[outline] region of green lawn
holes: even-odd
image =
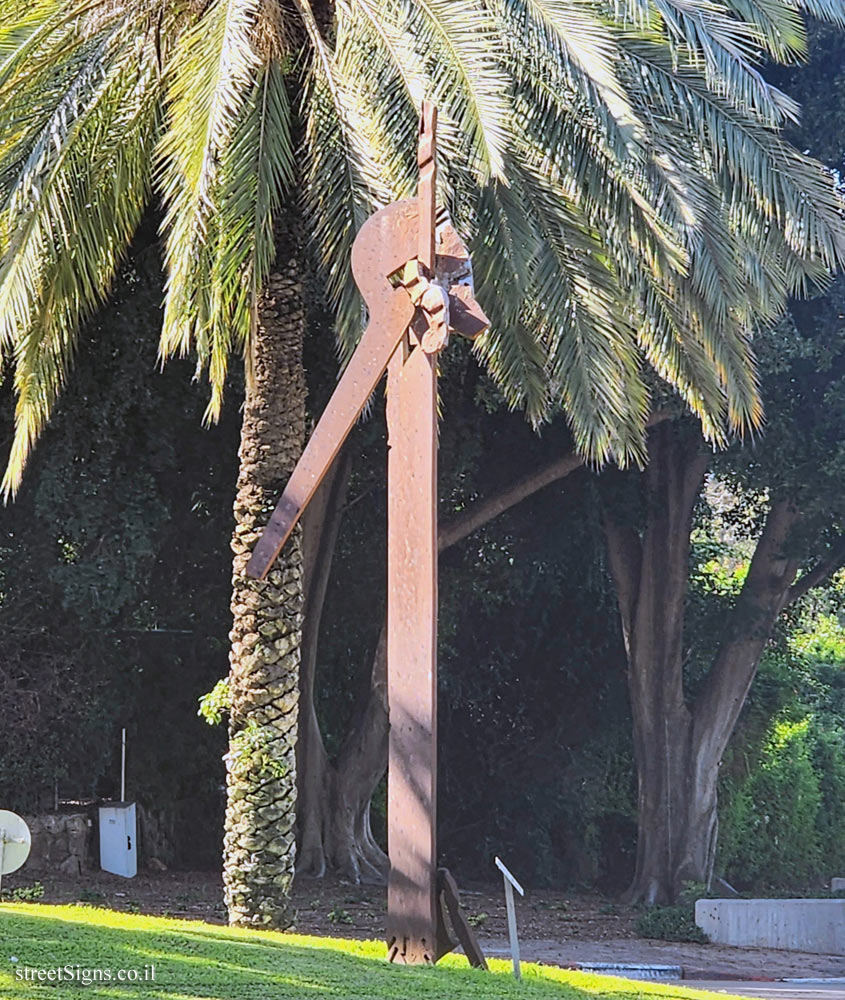
[[[535,1000],[590,1000],[597,996],[627,1000],[637,997],[713,997],[709,994],[589,975],[530,964],[523,965],[524,980],[519,985],[510,974],[509,962],[493,961],[491,974],[470,969],[462,956],[450,956],[433,969],[393,967],[384,960],[384,944],[233,929],[196,922],[140,916],[84,906],[51,906],[35,904],[0,905],[0,997],[5,1000],[43,996],[54,998],[85,998],[184,1000],[302,1000],[377,998],[384,1000],[530,997]],[[154,965],[156,980],[136,983],[94,982],[86,987],[75,981],[41,985],[23,979],[24,969],[61,969],[67,966],[88,970],[141,970]]]

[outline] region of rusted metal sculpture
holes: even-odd
[[[454,879],[443,869],[437,870],[436,839],[437,593],[437,358],[452,331],[473,339],[487,327],[487,319],[473,296],[471,263],[465,245],[449,222],[436,228],[436,108],[425,103],[420,126],[418,197],[394,203],[377,212],[362,227],[352,248],[352,272],[369,311],[369,323],[293,473],[246,569],[251,577],[264,578],[386,370],[387,374],[388,476],[388,626],[387,659],[389,720],[388,821],[389,874],[387,939],[390,960],[409,964],[432,963],[456,946],[453,930],[473,964],[484,966],[484,958],[460,909]]]

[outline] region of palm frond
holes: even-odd
[[[257,44],[261,0],[216,0],[181,37],[167,75],[167,124],[158,149],[160,187],[167,210],[165,218],[167,282],[164,318],[160,349],[162,358],[195,350],[200,371],[208,367],[212,394],[206,419],[216,419],[219,413],[229,356],[233,349],[244,350],[253,329],[257,296],[273,256],[272,216],[284,188],[292,182],[293,162],[289,108],[282,74],[274,59],[264,60]]]
[[[350,258],[352,245],[359,229],[378,202],[372,184],[377,182],[379,166],[368,136],[354,127],[356,113],[354,88],[344,75],[345,65],[338,63],[322,37],[313,18],[305,17],[314,52],[308,71],[303,97],[305,121],[305,162],[303,182],[305,207],[311,243],[325,277],[327,295],[336,312],[336,331],[342,364],[346,362],[358,341],[362,328],[362,303],[351,273]]]
[[[213,228],[212,303],[208,336],[208,362],[211,396],[205,420],[219,419],[228,366],[232,354],[236,352],[249,359],[250,338],[255,328],[259,297],[275,256],[274,219],[281,206],[282,195],[293,187],[295,173],[294,155],[291,131],[291,112],[282,69],[276,59],[271,59],[257,74],[252,93],[230,144],[221,150],[217,210]]]
[[[592,115],[601,121],[602,127],[612,142],[612,133],[625,144],[641,140],[641,131],[625,86],[618,76],[619,57],[617,25],[601,6],[588,0],[571,3],[560,0],[496,0],[492,5],[505,42],[506,63],[515,80],[524,87],[541,87],[557,93],[573,92],[589,103]]]
[[[793,5],[782,0],[727,0],[727,5],[733,14],[742,20],[753,24],[759,32],[764,42],[765,48],[773,60],[784,63],[791,63],[804,56],[807,50],[807,41],[806,30],[798,4]]]
[[[621,466],[645,460],[645,431],[650,399],[641,375],[637,341],[625,308],[626,294],[619,285],[610,260],[598,238],[561,188],[551,184],[537,163],[523,167],[521,190],[525,206],[542,238],[531,263],[529,312],[531,323],[548,353],[547,367],[552,395],[565,411],[579,450],[599,465],[612,458]]]
[[[779,227],[791,247],[801,256],[820,258],[828,267],[837,268],[845,259],[845,231],[842,224],[841,201],[836,192],[832,177],[814,160],[797,152],[773,131],[764,127],[750,115],[713,92],[691,67],[674,64],[658,47],[636,40],[628,40],[627,45],[635,57],[644,86],[641,114],[650,116],[655,129],[665,127],[666,116],[671,114],[672,128],[680,128],[712,156],[714,173],[722,175],[721,183],[735,184],[760,215]],[[644,106],[648,99],[650,111]]]
[[[535,331],[526,325],[526,301],[529,294],[531,264],[537,249],[537,235],[530,223],[518,194],[519,178],[514,176],[512,186],[506,187],[492,183],[481,189],[470,230],[475,234],[472,244],[473,267],[479,298],[491,319],[491,328],[475,342],[475,351],[482,360],[510,406],[524,409],[529,420],[537,427],[549,417],[551,402],[545,351]]]
[[[795,0],[796,7],[811,17],[841,27],[845,27],[845,5],[839,0]]]
[[[402,25],[406,36],[424,63],[428,63],[429,98],[439,105],[442,117],[453,121],[459,134],[466,138],[469,169],[484,183],[491,178],[505,183],[504,160],[510,111],[507,96],[507,79],[502,70],[500,56],[501,38],[495,21],[483,0],[381,0],[380,8],[387,24]]]
[[[37,31],[54,18],[60,7],[60,0],[41,0],[35,3],[24,3],[19,0],[1,0],[0,5],[0,76],[6,71],[7,60],[16,56]]]
[[[701,72],[704,80],[713,91],[754,116],[767,127],[778,127],[786,121],[797,121],[799,111],[796,102],[767,82],[758,68],[765,45],[765,35],[754,21],[744,21],[737,18],[726,8],[710,0],[653,0],[662,20],[669,43],[669,52],[678,55]],[[784,33],[791,29],[790,8],[782,6],[783,16],[779,22]]]
[[[87,79],[87,87],[76,93],[73,116],[65,108],[49,126],[49,143],[35,144],[15,191],[7,217],[10,228],[9,246],[0,266],[0,339],[14,363],[15,430],[10,457],[2,485],[7,497],[18,489],[26,459],[46,423],[65,380],[79,323],[105,298],[118,263],[137,226],[149,196],[151,155],[158,126],[158,82],[153,45],[137,28],[124,34],[121,46],[111,53],[108,70]]]

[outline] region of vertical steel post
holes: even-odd
[[[388,785],[388,850],[390,859],[387,934],[390,960],[408,964],[431,963],[437,961],[436,828],[437,608],[437,356],[424,352],[415,334],[408,333],[388,365],[387,408],[388,442],[388,699],[390,723]],[[419,156],[420,172],[419,204],[420,238],[418,259],[426,268],[434,268],[434,199],[436,187],[435,133],[436,113],[430,104],[423,105]]]
[[[388,367],[388,700],[390,721],[388,787],[388,848],[390,860],[387,936],[392,961],[413,964],[436,962],[436,866],[437,569],[436,476],[437,448],[436,423],[436,356],[428,355],[406,338]]]
[[[421,115],[418,154],[419,184],[418,194],[419,210],[419,237],[418,260],[429,278],[434,275],[436,256],[435,244],[436,234],[436,190],[437,170],[436,147],[437,109],[431,102],[423,102]]]

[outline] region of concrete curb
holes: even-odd
[[[776,981],[783,982],[801,984],[845,984],[845,977],[803,977],[799,978],[782,978]]]
[[[685,969],[682,979],[692,981],[725,981],[748,982],[775,982],[780,981],[773,977],[757,975],[758,976],[745,975],[735,971],[716,971],[705,969]]]
[[[682,966],[622,962],[618,963],[596,962],[585,962],[566,966],[572,970],[588,973],[617,976],[639,981],[659,981],[683,978],[683,970]]]

